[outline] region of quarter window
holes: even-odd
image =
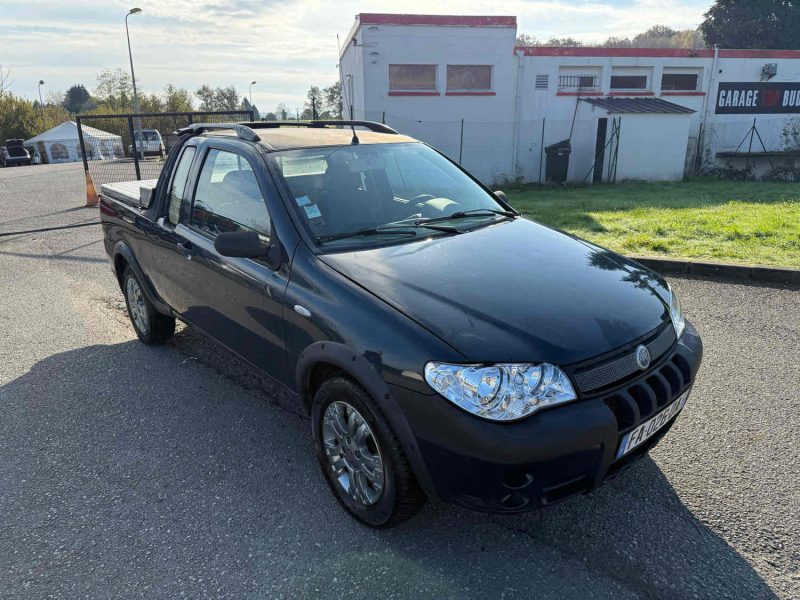
[[[492,66],[488,65],[447,65],[447,91],[490,91],[492,88]]]
[[[251,166],[247,160],[237,154],[216,149],[211,149],[206,156],[199,176],[191,213],[191,224],[196,227],[214,236],[224,232],[239,231],[254,231],[268,238],[270,231],[270,220],[264,199]]]
[[[170,187],[168,217],[169,222],[174,225],[178,224],[180,217],[180,209],[191,165],[197,148],[188,145],[183,151],[176,167]]]
[[[397,64],[389,65],[389,91],[436,91],[437,65]]]

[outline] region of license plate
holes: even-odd
[[[681,411],[684,406],[689,395],[688,389],[677,399],[663,410],[653,417],[643,423],[622,438],[616,458],[618,459],[625,455],[646,441],[656,433]]]

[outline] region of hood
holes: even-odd
[[[550,362],[562,365],[584,360],[614,349],[648,333],[670,317],[663,299],[667,294],[664,280],[648,269],[614,253],[527,220],[518,218],[459,235],[437,237],[393,246],[322,255],[321,260],[440,337],[471,362]]]

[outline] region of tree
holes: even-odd
[[[330,118],[337,119],[342,119],[343,111],[343,101],[341,83],[338,81],[333,84],[323,89],[322,91],[324,98],[324,111],[328,114]]]
[[[702,35],[699,31],[690,29],[677,31],[667,26],[661,25],[655,25],[646,31],[637,35],[632,38],[610,37],[601,45],[605,47],[631,47],[654,48],[696,48],[703,47],[704,43]]]
[[[0,64],[0,98],[9,90],[12,83],[10,79],[10,68],[3,68],[2,64]]]
[[[275,113],[281,118],[279,119],[283,121],[287,120],[288,114],[288,108],[284,103],[280,103],[277,107]]]
[[[69,113],[76,114],[84,111],[90,108],[91,96],[87,89],[81,84],[75,84],[69,88],[63,97],[62,105]]]
[[[542,45],[540,41],[535,37],[528,34],[522,33],[517,36],[515,45],[518,47],[534,47]]]
[[[557,37],[551,38],[543,45],[547,46],[568,47],[578,47],[583,46],[582,42],[574,38],[568,36],[566,37]]]
[[[203,84],[195,91],[195,95],[200,99],[200,111],[214,111],[237,110],[240,104],[238,92],[234,86],[222,87],[213,88],[207,84]]]
[[[168,84],[165,88],[162,97],[164,110],[168,112],[189,112],[194,109],[190,92],[182,88],[178,88],[172,84]]]
[[[65,109],[59,104],[45,105],[43,118],[41,106],[37,103],[16,96],[9,91],[5,91],[0,98],[0,140],[15,138],[28,139],[67,120],[69,116]]]
[[[94,94],[101,103],[114,110],[119,111],[132,110],[132,84],[128,73],[122,69],[117,68],[115,69],[106,69],[96,76],[97,83]]]
[[[254,120],[260,120],[260,114],[256,105],[253,104],[251,105],[248,98],[244,97],[241,104],[240,108],[243,110],[247,110],[252,112]]]
[[[300,117],[303,119],[312,119],[319,118],[320,114],[323,110],[323,95],[321,89],[317,86],[311,86],[307,94],[307,98],[305,103],[303,112]]]
[[[620,37],[612,36],[602,43],[601,47],[620,48],[625,48],[632,47],[632,43],[630,38],[624,37],[626,38]]]
[[[239,106],[239,94],[234,86],[230,86],[223,88],[220,87],[215,90],[215,99],[217,107],[216,110],[237,110]]]
[[[705,15],[705,20],[701,23],[700,28],[707,44],[728,48],[753,49],[797,49],[800,44],[797,39],[800,29],[800,3],[796,0],[716,0]]]
[[[276,121],[278,120],[278,116],[273,112],[269,112],[265,115],[264,120],[269,121]]]

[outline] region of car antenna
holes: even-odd
[[[341,63],[341,59],[337,65],[339,73],[339,82],[344,101],[350,105],[350,124],[353,135],[351,142],[352,145],[356,145],[360,143],[359,139],[356,133],[355,127],[352,121],[353,117],[353,107],[347,93],[347,91],[343,83],[343,76]],[[337,51],[341,57],[341,50],[338,33],[337,35]]]

